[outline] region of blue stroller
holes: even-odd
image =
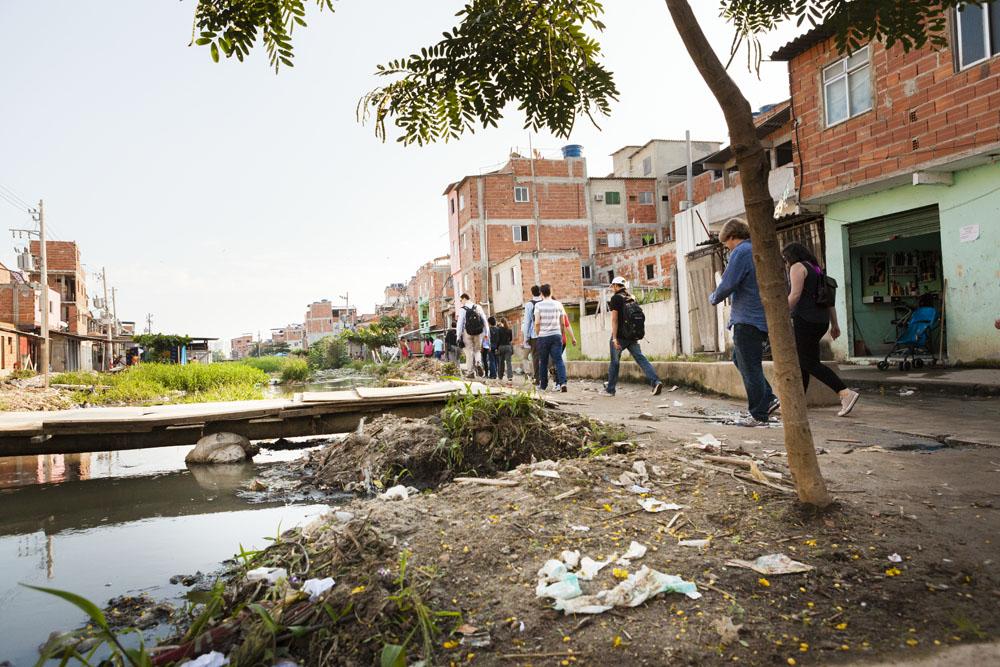
[[[901,333],[897,337],[891,349],[877,365],[879,370],[886,370],[890,367],[889,356],[902,356],[897,363],[899,371],[908,371],[912,368],[919,369],[924,367],[924,357],[930,357],[930,365],[934,366],[937,362],[931,343],[931,333],[939,325],[938,310],[930,306],[923,306],[913,310],[906,323],[905,329],[900,328]]]

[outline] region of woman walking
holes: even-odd
[[[817,259],[810,250],[800,243],[794,242],[786,245],[782,251],[782,255],[788,267],[790,281],[789,306],[792,315],[794,332],[804,388],[808,389],[810,376],[814,376],[839,394],[842,407],[837,416],[847,416],[859,400],[859,394],[847,388],[841,379],[820,361],[820,341],[829,329],[832,338],[837,339],[840,335],[835,306],[821,307],[817,302],[817,293],[824,274]]]
[[[513,356],[512,331],[506,318],[502,318],[496,328],[496,335],[494,340],[496,347],[495,349],[497,357],[497,375],[498,379],[502,379],[506,370],[508,384],[512,383],[513,375],[512,354]]]

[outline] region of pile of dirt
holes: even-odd
[[[460,370],[456,364],[431,357],[417,357],[398,364],[387,364],[375,366],[374,370],[382,384],[393,384],[393,380],[433,382],[448,377],[456,377],[460,375]]]
[[[306,467],[312,473],[305,482],[318,488],[368,492],[400,484],[432,488],[459,475],[488,476],[534,461],[553,460],[627,450],[630,446],[625,429],[554,410],[525,394],[509,395],[466,395],[454,396],[440,415],[419,419],[383,416],[365,425],[361,431],[310,454]]]
[[[71,398],[71,392],[59,389],[30,386],[20,386],[10,383],[0,384],[0,411],[43,411],[71,409],[78,406]]]

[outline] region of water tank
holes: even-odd
[[[564,159],[573,158],[582,158],[583,145],[571,144],[562,147],[562,154]]]

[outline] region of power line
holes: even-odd
[[[30,204],[14,190],[0,183],[0,195],[6,193],[7,196],[15,201],[15,203],[28,209],[32,208]]]

